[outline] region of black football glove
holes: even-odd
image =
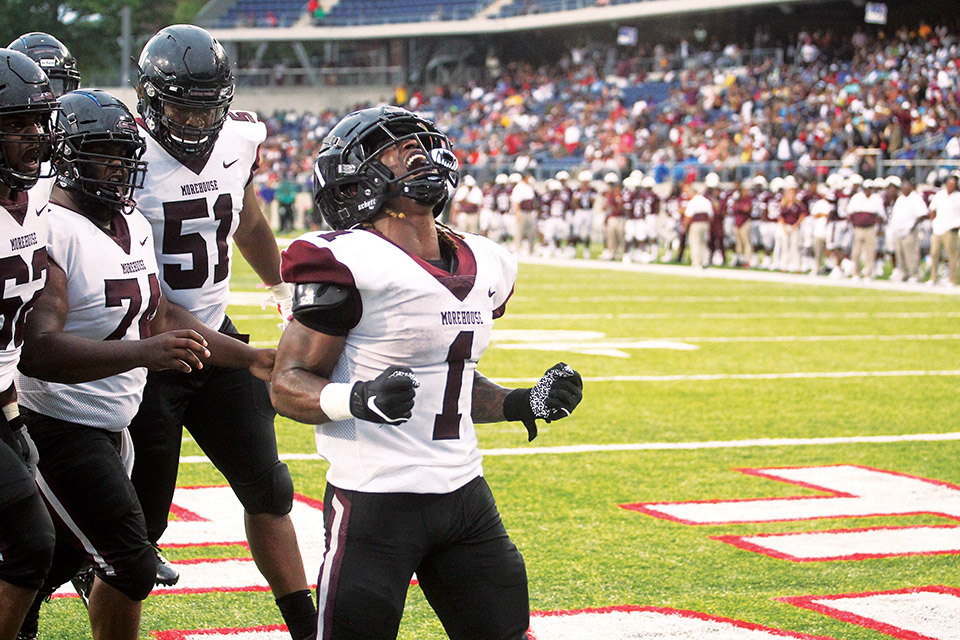
[[[391,366],[371,381],[363,381],[355,383],[350,393],[350,412],[356,417],[367,421],[384,424],[400,425],[411,417],[414,404],[415,389],[419,387],[419,383],[411,369],[407,367]]]
[[[544,419],[547,423],[569,416],[582,399],[582,380],[580,374],[564,363],[558,363],[549,369],[533,388],[514,389],[504,400],[504,418],[509,421],[522,421],[528,432],[528,441],[532,441],[537,435],[536,419]]]
[[[35,475],[37,465],[39,457],[37,449],[28,432],[22,418],[18,416],[11,420],[4,419],[5,424],[0,425],[0,439],[6,442],[23,461],[31,475]]]

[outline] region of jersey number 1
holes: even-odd
[[[465,363],[471,356],[474,333],[469,331],[464,331],[459,333],[449,349],[447,358],[448,368],[442,403],[442,413],[436,414],[433,435],[433,440],[452,440],[459,439],[461,414],[458,412],[460,395],[465,367]]]

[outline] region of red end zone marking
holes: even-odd
[[[919,550],[861,553],[852,553],[830,556],[797,556],[754,541],[766,539],[780,540],[792,537],[807,537],[814,538],[818,535],[829,534],[854,534],[866,532],[891,531],[898,532],[941,530],[956,532],[960,527],[952,525],[926,525],[928,526],[880,527],[872,527],[806,532],[775,533],[744,535],[726,535],[710,536],[711,539],[730,544],[743,550],[761,554],[778,559],[796,562],[851,561],[892,557],[955,554],[960,554],[960,544],[955,548],[944,548],[933,550]]]
[[[532,629],[536,626],[537,619],[570,618],[565,624],[572,624],[577,617],[594,618],[603,614],[626,613],[646,613],[661,616],[669,621],[670,618],[701,622],[714,625],[719,624],[750,632],[761,632],[771,637],[792,638],[799,640],[836,640],[827,636],[813,636],[801,633],[776,629],[738,620],[691,611],[649,606],[622,605],[597,608],[590,608],[574,610],[531,611],[531,629],[528,633],[530,640],[550,640],[551,633],[549,631],[541,636],[536,635]],[[204,635],[224,638],[249,636],[250,640],[264,636],[273,638],[273,633],[286,633],[286,627],[282,625],[244,628],[219,628],[215,629],[152,631],[151,635],[158,640],[188,640],[192,637]],[[595,620],[580,620],[585,624],[591,624]],[[630,630],[630,637],[640,637]],[[276,635],[278,639],[287,637]],[[666,637],[659,634],[656,637]],[[608,640],[618,640],[616,637]]]
[[[607,607],[572,610],[548,611],[537,611],[531,612],[531,618],[571,617],[583,615],[623,612],[653,613],[668,616],[700,621],[710,623],[719,623],[750,631],[761,631],[777,637],[792,638],[807,640],[835,640],[828,636],[813,636],[797,632],[781,630],[739,620],[692,611],[652,606],[621,605]],[[550,640],[545,637],[541,639],[531,631],[529,635],[530,640]],[[536,624],[531,624],[532,629]]]
[[[180,507],[175,504],[171,504],[169,511],[171,515],[173,515],[175,519],[179,521],[194,522],[206,521],[206,519],[191,511],[185,508]]]
[[[619,505],[624,509],[633,510],[658,518],[689,525],[717,525],[765,522],[781,522],[850,517],[876,517],[892,515],[917,515],[928,514],[960,521],[960,513],[943,512],[931,507],[914,510],[898,509],[886,512],[879,508],[872,511],[854,509],[861,496],[822,485],[784,476],[791,471],[808,471],[813,474],[818,470],[841,469],[861,470],[887,477],[899,478],[953,491],[960,495],[960,486],[942,481],[859,465],[825,465],[766,468],[739,468],[734,470],[745,474],[822,492],[827,495],[813,496],[796,496],[738,499],[718,499],[672,502],[644,502]],[[742,505],[747,509],[758,505],[783,506],[793,503],[798,506],[797,515],[771,515],[767,517],[731,517],[709,520],[696,520],[671,514],[669,507],[689,507],[699,505],[731,505],[731,510],[738,505]],[[809,506],[839,499],[851,507],[850,513],[834,512],[817,513],[812,515],[799,515],[803,511],[812,511]]]
[[[228,637],[239,632],[254,633],[261,633],[278,632],[287,633],[287,627],[284,625],[269,625],[247,628],[229,628],[185,630],[152,631],[151,634],[157,640],[187,640],[190,636],[203,635],[219,635]]]
[[[893,623],[844,610],[839,605],[831,606],[823,602],[847,600],[854,603],[858,600],[888,596],[894,597],[903,595],[924,593],[946,595],[957,599],[956,610],[960,612],[960,589],[946,586],[937,585],[888,591],[841,594],[782,597],[775,599],[798,607],[811,610],[846,622],[875,630],[902,640],[950,640],[960,637],[960,618],[953,616],[944,621],[948,626],[943,629],[944,633],[933,636],[911,630]],[[930,617],[930,612],[922,612],[914,609],[900,616],[914,619]]]

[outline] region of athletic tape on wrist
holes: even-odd
[[[354,417],[350,410],[350,401],[353,385],[348,383],[329,383],[320,391],[319,404],[321,409],[330,421],[339,421],[348,419]]]
[[[12,421],[20,415],[19,411],[18,402],[12,402],[2,407],[2,412],[8,423]]]

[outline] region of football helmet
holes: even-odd
[[[139,57],[138,101],[137,108],[149,132],[170,154],[179,159],[205,156],[211,150],[228,115],[228,110],[233,98],[235,85],[230,64],[222,45],[204,29],[191,25],[173,25],[163,29],[146,43]]]
[[[50,160],[56,148],[56,137],[53,124],[54,116],[59,110],[59,106],[53,94],[47,77],[36,63],[23,53],[7,49],[0,49],[0,180],[13,191],[26,191],[36,184],[40,177],[49,177],[53,174],[41,175],[43,169],[42,164]],[[14,166],[7,154],[7,146],[13,144],[36,146],[38,157],[35,170],[27,171]],[[14,127],[13,120],[25,117],[37,117],[39,128],[32,126],[33,132],[27,132],[21,126]],[[32,155],[34,150],[30,149],[26,153]]]
[[[350,229],[376,217],[387,202],[402,195],[424,205],[432,205],[434,215],[439,217],[452,191],[459,183],[458,162],[448,138],[431,122],[399,107],[386,106],[363,109],[345,116],[323,140],[314,165],[314,200],[324,219],[335,230]],[[405,145],[413,140],[420,149],[406,154],[406,172],[396,176],[382,161],[383,154],[395,145]]]
[[[72,92],[59,98],[62,109],[57,125],[63,140],[63,149],[56,162],[58,184],[63,188],[77,193],[85,205],[82,214],[101,221],[108,220],[117,212],[129,213],[135,205],[133,197],[134,190],[142,187],[147,163],[141,159],[145,149],[145,143],[139,133],[133,116],[124,104],[107,92],[91,89]]]
[[[62,42],[52,35],[41,32],[33,32],[22,35],[9,44],[8,48],[23,53],[35,61],[46,74],[50,82],[53,93],[57,97],[79,88],[81,77],[77,69],[76,59]]]

